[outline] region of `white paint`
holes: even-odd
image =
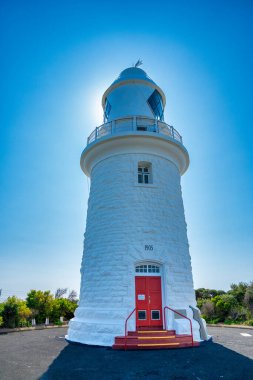
[[[155,118],[152,111],[146,100],[150,97],[154,90],[154,88],[143,84],[131,83],[133,84],[128,84],[123,87],[119,87],[117,88],[107,96],[108,100],[112,107],[108,120],[112,120],[127,116],[138,115],[146,116],[151,118]]]
[[[165,106],[166,100],[164,93],[147,75],[141,68],[130,67],[121,72],[119,78],[113,82],[111,86],[105,91],[102,101],[102,106],[105,107],[105,99],[107,98],[111,106],[111,111],[108,119],[109,121],[128,116],[137,115],[150,117],[154,117],[153,113],[147,101],[155,89],[159,92],[162,97],[164,106]]]
[[[161,269],[163,306],[167,305],[175,309],[185,309],[188,317],[192,319],[192,312],[188,305],[196,305],[183,204],[180,181],[181,174],[187,169],[189,162],[188,154],[183,145],[169,138],[146,132],[135,132],[102,138],[88,146],[84,151],[81,158],[82,169],[91,179],[91,185],[88,206],[83,258],[81,270],[82,275],[79,306],[76,310],[74,318],[70,321],[67,339],[71,341],[97,345],[112,346],[115,336],[124,334],[125,319],[135,307],[135,266],[148,262],[157,263]],[[143,161],[152,163],[152,184],[145,185],[137,183],[138,163]],[[177,333],[190,333],[189,321],[182,319],[174,319],[173,313],[167,312],[168,328],[175,329]],[[193,320],[194,339],[199,341],[199,324]],[[129,329],[135,329],[135,315],[129,321]],[[146,245],[153,246],[153,251],[145,250]]]
[[[144,158],[149,153],[166,159],[173,163],[182,175],[187,169],[189,165],[189,156],[185,147],[180,143],[164,135],[160,134],[145,132],[137,132],[133,131],[119,134],[116,133],[100,139],[88,145],[81,154],[81,167],[85,174],[90,177],[92,169],[100,161],[117,155],[142,154]],[[157,182],[155,182],[153,177],[153,184],[147,185],[150,187],[157,187],[161,185]],[[136,186],[141,186],[137,181],[137,177],[136,175],[134,181]],[[140,161],[143,161],[142,157],[140,155]],[[134,168],[135,172],[138,169]]]
[[[239,334],[245,337],[250,337],[253,335],[246,333],[241,333]]]

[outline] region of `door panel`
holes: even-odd
[[[136,295],[136,308],[137,308],[136,312],[136,316],[137,326],[148,326],[149,324],[148,301],[148,288],[147,277],[143,276],[139,276],[141,277],[135,277]]]
[[[161,277],[155,276],[135,276],[136,296],[136,327],[147,326],[151,327],[154,326],[162,326],[162,308],[161,285]]]

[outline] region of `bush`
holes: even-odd
[[[196,298],[199,299],[210,299],[218,295],[221,295],[226,293],[222,290],[209,289],[201,288],[200,288],[195,290]]]
[[[31,313],[30,309],[27,306],[25,301],[21,300],[14,296],[8,298],[4,305],[3,312],[2,310],[3,325],[8,328],[13,328],[17,327],[22,326],[27,323],[27,319],[30,317]]]
[[[250,319],[246,321],[245,324],[245,325],[249,326],[253,326],[253,319]]]
[[[59,320],[57,321],[55,321],[54,324],[58,326],[62,326],[64,324]]]
[[[231,284],[231,289],[226,293],[219,290],[200,288],[196,290],[197,305],[206,321],[210,323],[214,323],[223,322],[229,324],[235,323],[236,324],[242,323],[245,324],[247,320],[251,323],[253,315],[253,282],[249,283],[241,282],[238,284]]]
[[[19,325],[18,310],[18,299],[14,296],[8,298],[4,305],[4,308],[2,312],[3,322],[4,326],[8,328],[14,328]]]
[[[245,292],[244,301],[244,302],[247,306],[250,312],[252,317],[253,317],[253,281],[247,288]]]
[[[55,299],[53,305],[52,310],[50,316],[51,320],[55,323],[59,320],[61,316],[65,317],[68,321],[69,320],[74,317],[74,312],[77,307],[77,306],[76,302],[68,300],[69,299],[63,298],[57,298],[59,299]]]
[[[244,299],[246,290],[248,286],[248,284],[243,282],[241,282],[237,285],[238,284],[232,284],[230,285],[231,289],[226,293],[232,295],[237,301],[238,303],[242,304],[242,303]]]
[[[206,300],[202,305],[201,310],[202,315],[203,313],[203,317],[208,323],[215,315],[215,310],[213,302],[209,301],[211,300]]]
[[[248,312],[246,308],[244,306],[238,305],[236,307],[232,307],[231,311],[230,312],[229,318],[235,322],[237,323],[246,321],[248,316]]]
[[[4,307],[5,303],[0,303],[0,315],[1,317]]]

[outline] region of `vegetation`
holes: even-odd
[[[232,284],[229,291],[225,292],[221,290],[217,290],[201,288],[196,290],[197,304],[201,312],[204,319],[209,323],[242,324],[253,326],[253,282],[249,283],[240,282],[239,284]]]
[[[67,294],[67,289],[57,289],[55,296],[48,291],[32,290],[27,294],[26,300],[21,300],[14,296],[10,297],[4,302],[0,304],[0,327],[4,327],[13,328],[18,327],[31,326],[32,319],[35,319],[37,324],[41,324],[45,323],[46,318],[49,318],[50,322],[59,325],[63,324],[59,317],[62,317],[66,320],[72,319],[78,302],[77,298],[77,294],[75,291],[71,291],[66,299],[62,296]]]
[[[62,325],[61,316],[66,320],[72,319],[78,302],[77,297],[77,293],[73,290],[67,295],[67,289],[58,288],[54,296],[50,291],[32,290],[27,294],[26,300],[21,300],[14,296],[10,297],[4,302],[0,304],[0,327],[8,327],[12,328],[16,327],[31,326],[32,319],[35,319],[37,324],[44,324],[47,317],[51,323],[58,325]],[[241,282],[238,284],[232,284],[229,291],[200,288],[196,290],[197,305],[199,308],[204,319],[209,323],[242,324],[253,326],[253,282],[249,283]]]

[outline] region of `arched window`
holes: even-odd
[[[147,184],[152,183],[152,164],[149,162],[139,162],[138,165],[138,183],[143,184]]]
[[[155,264],[144,264],[140,265],[137,265],[135,268],[135,272],[138,273],[160,273],[160,266]]]

